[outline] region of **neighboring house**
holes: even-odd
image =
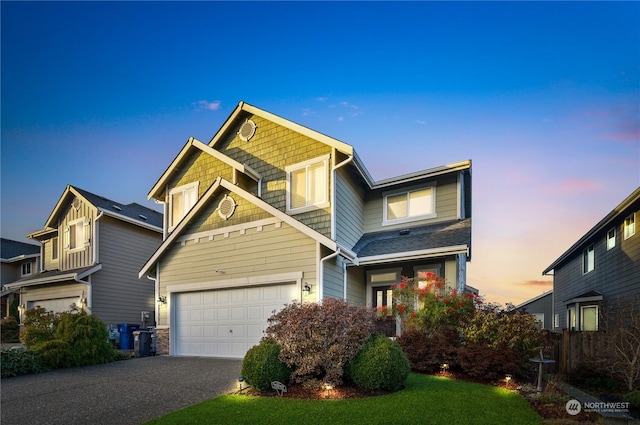
[[[603,306],[614,305],[616,301],[640,295],[640,232],[637,222],[640,217],[640,187],[629,196],[548,267],[543,272],[543,276],[553,272],[553,295],[554,321],[553,328],[556,332],[564,329],[586,331],[597,330],[601,327],[599,321],[603,315],[614,313],[610,311],[603,311]]]
[[[523,311],[534,316],[539,327],[541,329],[553,330],[553,289],[524,302],[517,306],[513,309]]]
[[[57,312],[67,311],[74,305],[96,315],[107,324],[131,323],[140,324],[142,311],[150,312],[152,321],[155,302],[155,292],[153,281],[138,279],[138,270],[161,243],[163,214],[135,203],[122,204],[68,185],[45,223],[44,229],[31,233],[27,237],[40,242],[41,272],[22,278],[4,287],[19,292],[21,311],[38,306]]]
[[[191,137],[150,191],[149,198],[165,204],[164,242],[140,271],[139,276],[155,279],[158,301],[158,351],[175,355],[240,357],[262,338],[268,316],[291,301],[314,302],[329,297],[345,299],[355,305],[391,306],[391,285],[405,276],[414,277],[421,271],[432,271],[446,278],[452,288],[465,290],[467,262],[470,258],[471,232],[471,161],[464,161],[379,181],[373,181],[352,146],[245,103],[241,102],[207,145]]]
[[[15,292],[4,288],[4,285],[15,281],[21,278],[27,277],[40,272],[40,246],[8,239],[0,238],[0,277],[1,299],[1,317],[6,317],[9,313],[9,306],[14,299]]]

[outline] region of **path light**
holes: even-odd
[[[330,398],[330,393],[333,388],[332,383],[330,382],[325,382],[324,385],[324,387],[327,393],[327,398]]]
[[[512,375],[510,374],[506,374],[505,377],[506,387],[509,388],[510,381],[512,380]]]
[[[244,379],[241,375],[238,379],[239,387],[239,388],[240,393],[243,389],[243,383]]]
[[[442,374],[446,374],[446,373],[449,368],[449,364],[447,363],[445,363],[441,365],[441,370]]]

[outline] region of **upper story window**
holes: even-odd
[[[27,276],[32,274],[32,262],[28,262],[26,263],[22,263],[21,266],[21,277]]]
[[[328,175],[329,155],[291,166],[286,168],[287,178],[287,211],[294,213],[303,212],[319,208],[323,208],[329,206],[328,195]]]
[[[594,268],[595,263],[594,258],[594,248],[593,244],[590,244],[583,252],[583,273],[587,273],[593,270]]]
[[[436,217],[435,208],[435,187],[423,187],[408,191],[383,194],[384,200],[383,225],[393,224],[422,219]]]
[[[58,237],[55,237],[51,239],[51,244],[52,260],[58,260],[59,256],[58,249]]]
[[[83,218],[71,222],[65,229],[65,249],[73,251],[83,250],[88,243],[89,239],[89,221]]]
[[[627,239],[635,234],[635,220],[634,213],[631,214],[631,215],[626,218],[625,217],[623,228],[624,239],[626,240]]]
[[[193,183],[177,187],[173,189],[169,192],[169,228],[171,229],[175,228],[184,217],[195,204],[198,198],[198,182]]]
[[[616,233],[615,228],[611,228],[607,233],[606,240],[606,244],[607,250],[609,250],[615,247]]]

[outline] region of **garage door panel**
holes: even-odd
[[[173,343],[175,355],[185,355],[242,358],[248,349],[260,342],[267,326],[267,319],[275,312],[279,310],[296,298],[296,284],[282,284],[278,285],[203,291],[192,293],[177,293],[175,305],[176,311],[174,317],[176,321],[172,327],[176,330]]]
[[[30,301],[26,304],[28,309],[34,308],[37,306],[41,307],[48,311],[52,311],[57,313],[62,312],[70,311],[72,306],[73,305],[77,305],[78,300],[80,296],[76,297],[71,297],[52,299],[46,299],[34,301]]]

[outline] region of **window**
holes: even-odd
[[[85,219],[80,219],[72,222],[65,228],[65,249],[72,251],[83,250],[89,241],[89,221]]]
[[[557,312],[554,316],[554,328],[559,328],[560,324],[559,323],[559,315]]]
[[[384,195],[384,201],[383,224],[392,224],[419,219],[435,217],[435,188],[431,187],[427,187],[400,193],[392,193]]]
[[[544,313],[534,313],[533,315],[535,319],[534,325],[536,329],[543,329],[544,327]]]
[[[23,263],[21,266],[21,276],[27,276],[31,274],[32,272],[32,262],[27,262],[29,263]]]
[[[592,306],[585,306],[581,307],[580,323],[581,323],[580,329],[583,331],[598,331],[598,306],[594,305]]]
[[[172,229],[177,226],[182,219],[196,203],[198,196],[198,183],[197,182],[177,187],[171,190],[169,194],[169,228]]]
[[[575,307],[569,307],[567,313],[567,318],[568,326],[569,330],[573,331],[576,330],[576,311]]]
[[[624,237],[625,241],[627,239],[635,234],[635,218],[633,212],[631,215],[626,218],[625,217],[623,228]]]
[[[606,242],[607,250],[609,250],[615,247],[615,243],[616,235],[615,228],[611,229],[607,232]]]
[[[302,212],[324,207],[328,206],[328,164],[329,156],[319,158],[286,168],[287,176],[287,211],[296,212]]]
[[[592,244],[583,251],[583,273],[588,273],[594,269],[594,248],[593,244]]]
[[[59,258],[58,255],[58,237],[55,237],[51,239],[52,253],[52,260],[56,260]]]

